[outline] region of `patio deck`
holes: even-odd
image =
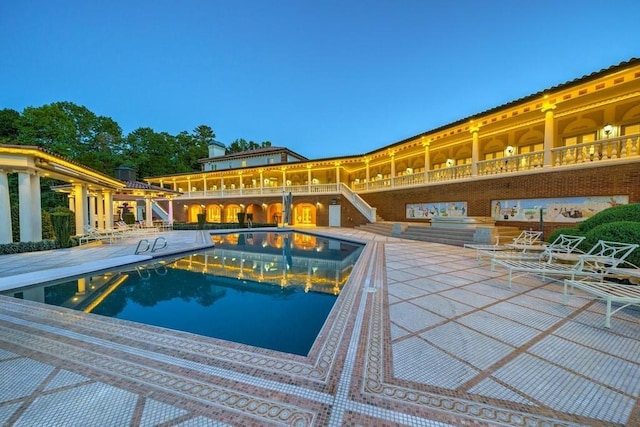
[[[640,417],[640,311],[626,308],[614,316],[610,331],[603,327],[604,303],[575,297],[563,306],[561,285],[527,277],[515,278],[512,289],[507,288],[505,270],[490,271],[489,263],[479,264],[472,249],[379,236],[357,229],[316,228],[307,231],[369,242],[309,356],[302,357],[0,296],[0,424],[11,426],[57,425],[210,426],[293,425],[297,426],[386,425],[438,426],[451,425],[588,425],[593,426],[638,425]],[[117,258],[130,259],[137,239],[112,244],[92,245],[60,251],[0,256],[0,286],[16,274],[50,274],[46,270]],[[164,232],[171,249],[184,250],[200,246],[192,232]]]

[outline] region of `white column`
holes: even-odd
[[[203,177],[203,195],[206,196],[206,193],[208,189],[207,186],[207,178],[205,177]]]
[[[5,243],[13,243],[12,232],[12,226],[10,202],[7,171],[0,169],[0,244]]]
[[[96,224],[96,201],[97,197],[93,194],[89,194],[88,197],[89,222],[91,228],[92,227],[99,227],[99,224]]]
[[[75,212],[75,200],[73,192],[68,195],[68,206],[71,211]]]
[[[26,242],[31,241],[42,241],[42,228],[40,206],[40,193],[39,178],[30,171],[28,172],[18,172],[19,198],[20,241]]]
[[[85,225],[87,225],[87,191],[85,186],[81,184],[74,184],[73,188],[74,190],[75,206],[75,210],[76,234],[81,235],[85,233]]]
[[[307,165],[307,179],[308,191],[310,194],[311,190],[311,181],[312,177],[311,170],[311,165]]]
[[[114,215],[112,195],[113,194],[109,191],[104,190],[102,194],[103,195],[104,209],[104,218],[105,228],[109,229],[114,228]]]
[[[40,176],[38,172],[34,172],[31,178],[31,187],[32,219],[32,235],[33,241],[42,241],[42,214],[41,199]]]
[[[424,181],[428,183],[428,173],[430,169],[431,166],[430,161],[430,141],[425,141],[427,142],[423,142],[424,152]]]
[[[171,224],[174,222],[173,205],[173,199],[168,199],[168,220]]]
[[[480,127],[477,125],[471,125],[470,131],[472,134],[472,170],[471,172],[472,176],[477,176],[478,171],[479,151],[479,133]]]
[[[370,160],[368,159],[365,160],[366,170],[366,186],[367,190],[369,188],[370,176],[370,164],[369,166]]]
[[[152,213],[152,198],[150,197],[145,197],[145,224],[148,228],[153,226]]]
[[[391,186],[394,186],[394,179],[396,175],[395,170],[395,153],[391,152],[393,153],[390,153],[391,161],[390,160],[391,166],[391,178],[390,183],[391,181]]]
[[[104,194],[103,192],[99,192],[96,196],[97,206],[97,216],[98,228],[102,228],[103,229],[108,228],[105,223],[105,205]]]
[[[263,170],[261,170],[259,171],[260,177],[260,195],[261,193],[262,195],[264,186],[263,181]]]
[[[551,167],[553,164],[552,153],[551,149],[553,148],[554,142],[554,115],[553,111],[556,107],[555,105],[547,102],[545,102],[541,111],[545,113],[544,142],[544,167]]]
[[[339,188],[340,180],[340,163],[336,163],[335,165],[336,169],[336,180],[337,188]]]
[[[285,190],[286,186],[286,170],[284,169],[282,169],[282,185],[283,191]]]

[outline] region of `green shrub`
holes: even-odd
[[[131,212],[125,212],[123,215],[123,220],[126,224],[131,225],[135,224],[135,215]]]
[[[46,240],[51,240],[55,238],[52,225],[50,214],[44,210],[42,210],[41,221],[42,219],[42,238]]]
[[[54,233],[56,237],[56,241],[61,248],[66,248],[71,246],[71,229],[72,217],[70,214],[63,212],[56,212],[51,215],[51,220],[53,225]]]
[[[58,247],[56,241],[52,240],[44,240],[37,242],[17,242],[4,244],[0,244],[0,255],[7,254],[16,254],[20,253],[40,251],[57,249]]]
[[[19,214],[19,207],[17,203],[12,203],[10,208],[11,210],[12,232],[12,236],[13,242],[20,242]]]
[[[580,246],[581,250],[587,251],[596,244],[599,240],[612,241],[626,243],[640,243],[640,222],[630,221],[619,221],[600,225],[592,229],[585,234],[585,239]],[[626,260],[636,265],[640,265],[640,249],[635,249]]]
[[[197,217],[198,229],[202,230],[204,227],[206,216],[205,214],[197,214]]]
[[[71,216],[71,230],[70,232],[72,236],[76,235],[75,212],[68,208],[69,207],[61,206],[57,206],[51,210],[51,214],[58,213],[65,213]]]
[[[603,224],[621,221],[627,221],[640,222],[640,203],[633,204],[619,205],[604,210],[578,224],[578,227],[582,234],[586,233],[591,230]]]

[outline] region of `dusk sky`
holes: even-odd
[[[213,128],[219,141],[228,144],[239,138],[286,147],[311,159],[361,154],[636,57],[640,56],[639,0],[481,0],[473,1],[387,0],[319,0],[171,1],[5,0],[0,3],[0,108],[22,109],[67,100],[118,122],[126,134],[142,126],[175,134],[205,123]]]

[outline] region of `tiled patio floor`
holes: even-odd
[[[0,424],[11,426],[123,426],[312,425],[413,426],[480,425],[554,426],[565,425],[640,425],[640,310],[624,309],[613,317],[611,331],[604,328],[604,304],[576,297],[563,306],[561,286],[530,277],[515,278],[512,290],[506,286],[505,271],[491,272],[487,263],[480,265],[471,249],[382,237],[358,230],[318,228],[312,232],[350,237],[369,243],[308,357],[285,354],[0,296]],[[131,257],[136,241],[107,245],[86,246],[62,252],[0,256],[0,289],[10,275],[27,274],[56,267],[73,268],[87,261]],[[166,232],[171,249],[188,249],[199,245],[192,232]]]

